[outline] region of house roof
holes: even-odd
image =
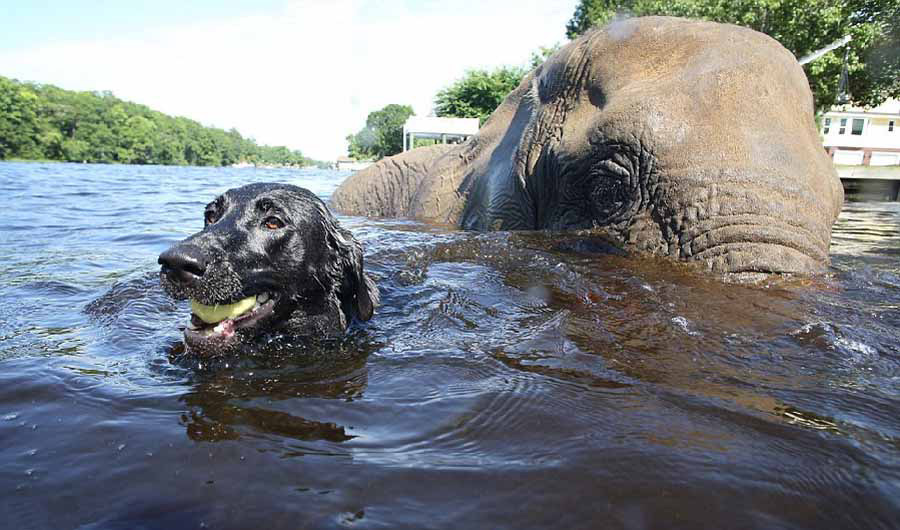
[[[900,100],[888,99],[881,104],[873,108],[859,107],[854,107],[847,105],[833,107],[827,114],[847,115],[852,114],[857,115],[861,114],[879,116],[900,117]]]
[[[425,117],[411,116],[404,125],[404,131],[417,134],[421,133],[442,134],[469,135],[477,134],[479,127],[479,122],[478,118],[459,118]]]

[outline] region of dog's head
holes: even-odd
[[[174,298],[191,300],[192,318],[184,333],[186,345],[195,353],[210,354],[231,350],[242,342],[268,331],[319,337],[343,331],[353,319],[369,320],[378,301],[378,289],[363,270],[362,248],[348,231],[342,229],[320,199],[306,189],[290,185],[257,183],[230,190],[205,206],[205,228],[170,248],[159,256],[161,282],[165,290]]]

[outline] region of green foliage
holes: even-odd
[[[561,49],[561,44],[557,43],[549,47],[541,46],[531,54],[530,63],[529,62],[531,69],[536,68],[542,64],[552,55]]]
[[[430,138],[424,138],[414,137],[412,148],[426,147],[436,145],[441,143],[440,139]]]
[[[370,113],[367,118],[365,127],[358,132],[347,136],[349,156],[357,160],[370,159],[379,159],[402,152],[403,142],[402,128],[408,118],[414,114],[412,107],[407,105],[390,104],[381,109]]]
[[[181,117],[172,117],[150,109],[145,106],[119,100],[108,92],[79,92],[63,90],[53,86],[24,83],[0,77],[0,159],[56,160],[78,162],[218,166],[244,162],[259,164],[300,166],[314,163],[299,152],[282,147],[258,146],[253,139],[245,139],[234,129],[227,131],[205,127],[194,121]]]
[[[20,86],[4,78],[0,78],[0,158],[8,158],[14,156],[30,158],[37,155],[39,151],[37,143],[40,135],[40,129],[38,123],[38,108],[36,95],[25,87]]]
[[[625,2],[613,0],[580,0],[571,19],[568,22],[566,26],[567,35],[570,39],[574,39],[583,34],[594,26],[602,26],[609,22],[617,13],[631,8],[626,6]]]
[[[527,71],[521,68],[513,67],[502,67],[492,71],[482,70],[469,70],[464,77],[458,80],[451,85],[439,91],[435,98],[434,105],[435,114],[440,117],[453,117],[478,118],[482,124],[502,102],[510,92],[518,86]]]
[[[617,14],[637,15],[666,15],[696,18],[742,25],[769,35],[777,40],[799,58],[825,46],[848,34],[854,37],[849,46],[848,67],[851,95],[858,104],[878,105],[887,97],[900,97],[900,0],[745,0],[734,2],[719,0],[581,0],[566,28],[571,39],[598,25],[605,24]],[[842,48],[804,66],[818,109],[828,108],[835,102],[844,53]]]

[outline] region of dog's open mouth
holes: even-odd
[[[191,299],[191,307],[192,313],[189,326],[184,330],[185,338],[188,343],[203,343],[213,340],[226,340],[232,338],[238,330],[252,327],[275,312],[276,297],[270,293],[263,293],[245,298],[230,304],[204,305],[195,300]]]

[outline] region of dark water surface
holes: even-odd
[[[379,283],[384,301],[375,318],[338,345],[285,347],[277,356],[214,369],[192,366],[173,357],[189,308],[164,296],[155,276],[157,254],[202,226],[202,206],[219,192],[251,181],[282,181],[302,185],[327,198],[344,175],[330,172],[73,165],[0,164],[0,517],[4,528],[528,528],[898,528],[900,515],[900,203],[848,203],[834,231],[831,275],[811,280],[776,278],[757,285],[728,283],[664,262],[605,254],[601,247],[566,235],[460,233],[409,223],[340,218],[365,245],[370,271]]]

